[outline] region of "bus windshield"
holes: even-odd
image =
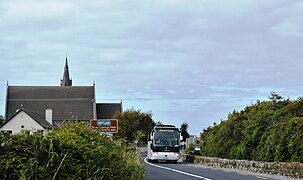
[[[175,129],[156,129],[154,136],[154,145],[160,147],[158,146],[173,147],[178,147],[179,145],[179,131],[178,131]]]

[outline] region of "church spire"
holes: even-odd
[[[63,79],[61,79],[61,86],[72,86],[72,81],[69,76],[69,72],[68,65],[67,56],[66,58],[65,66],[64,68]]]

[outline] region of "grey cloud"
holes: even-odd
[[[134,105],[149,110],[153,110],[156,117],[160,120],[177,118],[178,122],[191,116],[203,116],[203,120],[196,119],[190,122],[201,124],[204,128],[221,118],[234,108],[243,107],[252,100],[259,98],[266,98],[268,91],[277,89],[286,95],[295,96],[300,94],[303,90],[299,81],[301,75],[302,59],[302,3],[298,1],[274,0],[266,1],[242,1],[232,0],[227,2],[222,0],[212,1],[155,1],[140,3],[136,1],[97,1],[93,2],[81,1],[64,3],[57,1],[50,2],[50,8],[43,13],[43,9],[27,13],[26,8],[47,6],[43,2],[29,1],[25,7],[20,6],[23,2],[0,2],[0,65],[4,70],[0,79],[3,86],[7,79],[15,84],[28,85],[58,85],[62,74],[65,56],[67,52],[70,65],[70,71],[74,82],[79,85],[89,85],[96,80],[99,99],[119,99],[124,98],[128,107]],[[213,100],[213,104],[205,104]],[[192,130],[197,133],[198,129]]]

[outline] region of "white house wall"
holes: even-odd
[[[19,113],[3,126],[0,130],[11,130],[13,135],[14,134],[18,133],[22,130],[28,130],[33,132],[37,130],[44,130],[44,128],[40,125],[33,119],[27,114],[24,112],[22,111]],[[24,128],[21,128],[21,127],[23,124]]]

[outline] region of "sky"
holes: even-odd
[[[160,121],[166,124],[173,124],[179,127],[184,122],[188,123],[189,134],[198,135],[203,129],[227,119],[228,113],[234,110],[239,111],[259,100],[267,100],[271,91],[292,99],[296,99],[303,94],[302,76],[303,64],[303,1],[297,0],[143,0],[98,0],[94,1],[78,0],[63,1],[59,0],[1,0],[0,5],[0,113],[4,116],[7,80],[9,85],[34,86],[58,86],[62,77],[65,60],[67,55],[72,81],[74,86],[91,86],[95,80],[97,102],[123,102],[123,109],[139,109],[143,112],[152,112],[154,121]]]

